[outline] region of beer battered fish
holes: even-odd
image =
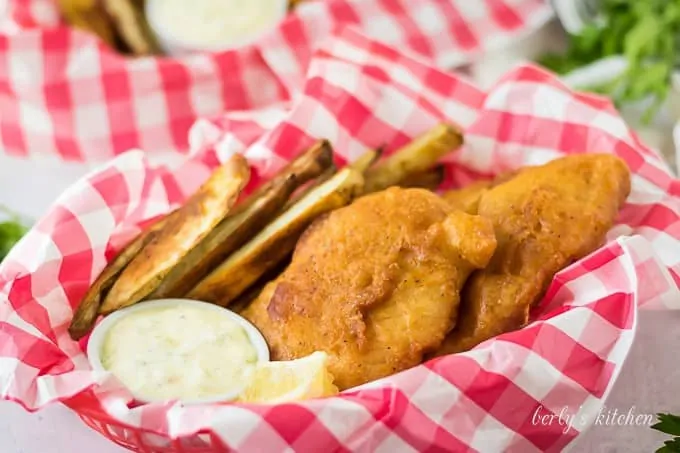
[[[492,221],[498,243],[497,249],[487,268],[474,272],[463,291],[458,324],[434,355],[442,355],[465,351],[494,336],[523,327],[528,322],[530,309],[540,301],[556,273],[568,265],[596,250],[604,241],[630,191],[630,173],[625,163],[614,155],[596,154],[584,154],[561,158],[541,166],[524,168],[512,179],[481,192],[474,212]]]
[[[332,212],[311,225],[298,243],[290,265],[277,279],[267,285],[259,296],[241,313],[263,333],[269,345],[273,360],[288,360],[304,357],[316,351],[324,351],[330,355],[329,368],[341,390],[384,377],[419,364],[426,353],[436,350],[455,323],[460,290],[471,271],[486,266],[495,249],[496,243],[491,221],[451,209],[442,198],[424,189],[404,189],[396,187],[360,198],[351,205]]]
[[[517,174],[516,170],[502,173],[492,180],[484,180],[478,181],[456,190],[452,190],[447,192],[442,195],[452,208],[472,214],[476,214],[478,210],[479,201],[483,195],[494,187],[513,178]]]

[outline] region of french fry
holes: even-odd
[[[77,308],[68,330],[72,339],[76,341],[85,336],[92,328],[98,316],[102,298],[114,283],[116,278],[121,274],[124,269],[153,238],[155,234],[167,224],[177,212],[174,211],[154,223],[139,234],[125,247],[121,250],[111,263],[106,266],[88,290]]]
[[[334,176],[337,172],[335,165],[331,165],[328,169],[315,179],[299,189],[293,195],[284,207],[284,211],[288,209],[295,204],[301,199],[308,193],[324,183]]]
[[[460,147],[463,143],[463,136],[461,131],[452,125],[440,124],[397,151],[393,154],[369,169],[366,173],[365,193],[373,193],[398,184],[410,174],[423,172],[433,167],[442,156]]]
[[[154,299],[178,297],[183,297],[203,278],[230,255],[254,236],[282,211],[291,194],[301,185],[320,174],[332,164],[332,150],[328,141],[320,141],[293,161],[265,186],[252,194],[229,216],[213,229],[209,234],[172,268],[159,286],[148,298]]]
[[[289,0],[288,5],[289,3],[289,10],[292,10],[301,4],[309,0]]]
[[[174,266],[220,222],[229,213],[249,179],[250,173],[246,159],[236,153],[228,162],[216,169],[208,179],[188,200],[167,223],[139,253],[121,274],[105,298],[100,308],[100,313],[105,314],[141,301],[154,291]]]
[[[154,35],[149,26],[144,13],[144,0],[102,0],[107,13],[111,17],[121,39],[132,53],[139,56],[156,54],[160,53],[160,49]]]
[[[280,276],[290,263],[292,256],[292,251],[279,264],[264,274],[240,296],[229,305],[230,310],[239,313],[247,307],[251,302],[257,298],[266,285],[273,281]]]
[[[437,189],[443,182],[445,174],[445,167],[442,165],[438,165],[432,169],[424,172],[409,174],[397,185],[404,188],[421,188],[433,191]]]
[[[349,167],[337,173],[329,180],[305,194],[300,201],[291,207],[244,246],[236,252],[203,280],[188,294],[189,298],[215,303],[226,307],[238,297],[264,274],[282,261],[294,248],[302,232],[320,215],[346,205],[361,191],[364,181],[361,173]]]
[[[363,174],[375,163],[379,160],[383,152],[382,148],[379,148],[375,150],[370,150],[366,152],[355,161],[350,164],[351,167]]]
[[[115,47],[117,43],[115,30],[106,11],[101,6],[98,0],[58,0],[57,3],[58,8],[65,21],[72,26],[82,30],[91,32],[97,35],[110,46]]]

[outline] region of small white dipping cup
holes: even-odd
[[[172,31],[165,28],[158,18],[158,5],[165,0],[147,0],[145,3],[145,13],[149,26],[154,34],[161,49],[166,55],[173,56],[181,56],[199,52],[219,52],[246,46],[254,42],[259,38],[269,33],[285,18],[288,13],[289,0],[273,0],[276,14],[273,18],[272,23],[257,32],[243,36],[237,40],[211,45],[200,45],[196,43],[182,41],[173,35]]]
[[[116,322],[129,315],[147,310],[191,305],[191,307],[214,312],[215,316],[223,316],[236,323],[243,328],[257,353],[257,363],[269,362],[270,358],[268,346],[264,338],[257,328],[244,318],[230,310],[213,304],[187,299],[164,299],[139,303],[115,312],[103,319],[94,329],[90,337],[87,347],[87,353],[88,359],[93,369],[100,372],[109,372],[103,366],[101,358],[101,351],[108,332]],[[180,399],[181,402],[188,405],[195,404],[227,402],[236,399],[249,383],[245,382],[243,386],[229,393],[194,399]],[[144,403],[151,403],[165,401],[151,399],[143,395],[132,394],[135,400]]]

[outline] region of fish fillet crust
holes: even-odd
[[[541,166],[524,168],[510,180],[481,191],[474,212],[492,221],[498,243],[497,250],[486,268],[473,273],[463,291],[458,324],[435,355],[441,355],[465,351],[490,338],[522,327],[528,323],[530,309],[541,300],[556,273],[573,262],[588,255],[602,245],[630,191],[630,175],[626,164],[616,156],[605,154],[580,154],[558,159]],[[449,200],[463,198],[451,193]]]
[[[421,363],[424,354],[437,348],[455,324],[460,290],[473,269],[484,267],[494,252],[496,244],[492,226],[488,220],[452,209],[442,198],[424,189],[391,188],[364,197],[315,221],[299,241],[290,265],[277,279],[270,283],[242,314],[260,329],[269,343],[273,360],[289,360],[304,357],[316,351],[324,351],[330,355],[329,368],[339,388],[345,389],[390,375]]]

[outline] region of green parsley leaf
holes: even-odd
[[[659,422],[651,426],[651,428],[666,434],[668,434],[676,436],[680,436],[680,417],[675,415],[669,414],[660,413],[656,415],[659,421]]]
[[[669,435],[676,436],[672,439],[664,442],[664,446],[655,451],[658,453],[680,453],[680,417],[675,415],[660,413],[657,416],[658,422],[650,427],[653,429]]]
[[[612,83],[597,87],[577,87],[606,95],[612,98],[618,106],[651,98],[653,105],[643,114],[642,122],[649,123],[666,99],[670,91],[671,79],[674,70],[680,66],[680,0],[601,0],[601,17],[591,25],[586,26],[579,35],[570,37],[569,49],[563,54],[559,55],[554,54],[546,55],[539,59],[539,63],[559,74],[564,74],[608,56],[623,55],[629,62],[625,75]]]
[[[0,211],[11,218],[7,220],[0,222],[0,262],[5,258],[13,246],[24,236],[28,229],[19,219],[17,215],[13,213],[6,208],[0,206]]]

